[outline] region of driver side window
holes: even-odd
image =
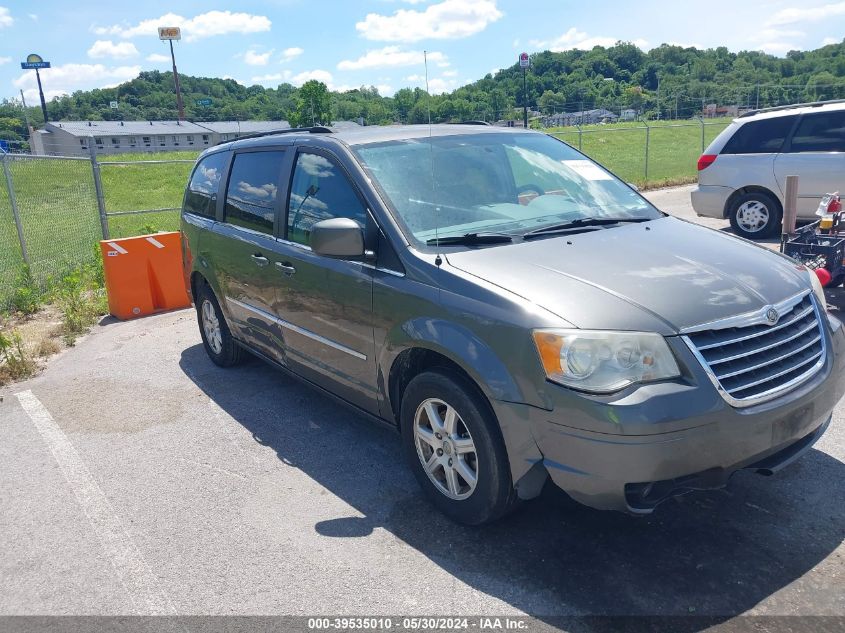
[[[305,245],[309,245],[311,228],[315,223],[326,219],[345,217],[356,220],[362,227],[366,226],[366,211],[343,171],[331,160],[319,154],[302,152],[298,155],[294,171],[288,205],[287,222],[287,239]]]

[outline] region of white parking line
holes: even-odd
[[[53,419],[49,412],[31,391],[27,390],[15,394],[21,405],[34,424],[50,450],[103,546],[103,551],[114,567],[133,604],[140,615],[176,615],[176,610],[159,586],[158,582],[103,492],[90,473],[71,442]]]

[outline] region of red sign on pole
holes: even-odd
[[[530,64],[530,60],[529,56],[526,52],[522,52],[519,57],[519,64],[521,68],[528,68]]]

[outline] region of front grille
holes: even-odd
[[[825,353],[824,337],[812,293],[794,299],[793,305],[778,305],[779,318],[773,326],[765,322],[765,311],[747,323],[736,325],[736,319],[726,320],[726,328],[711,324],[712,328],[685,334],[687,342],[729,401],[741,406],[773,397],[807,379],[821,368]]]

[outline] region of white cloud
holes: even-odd
[[[12,61],[12,58],[7,56],[0,56],[0,65],[3,65]]]
[[[34,21],[38,21],[39,17],[37,14],[29,13],[27,15],[30,19]]]
[[[129,38],[141,36],[157,36],[159,26],[167,26],[180,27],[185,41],[194,41],[202,38],[233,33],[239,33],[243,34],[269,31],[272,23],[266,16],[256,15],[241,12],[221,11],[214,10],[201,14],[189,19],[174,13],[168,13],[158,18],[144,20],[134,25],[125,24],[102,27],[92,27],[93,32],[99,35],[118,35],[124,38]]]
[[[300,86],[310,80],[317,80],[327,85],[332,90],[332,86],[333,76],[327,71],[318,69],[316,70],[305,71],[296,75],[291,78],[291,83],[296,86]]]
[[[792,7],[783,9],[778,11],[767,20],[765,24],[773,26],[791,24],[798,22],[817,21],[824,20],[836,16],[845,15],[845,2],[838,2],[817,7]]]
[[[445,77],[455,77],[459,74],[457,70],[447,70],[442,72],[442,76]]]
[[[397,46],[389,46],[381,49],[369,51],[356,60],[345,60],[338,63],[337,68],[341,70],[353,70],[420,65],[424,65],[424,53],[420,51],[403,51]],[[434,51],[427,53],[428,60],[439,65],[444,64],[448,65],[448,59],[443,53]]]
[[[424,39],[455,39],[467,37],[482,31],[490,24],[503,16],[496,6],[495,0],[445,0],[439,3],[430,5],[422,11],[401,9],[389,16],[372,13],[367,15],[363,21],[356,23],[356,28],[364,38],[371,40],[412,42]]]
[[[279,73],[273,73],[251,77],[251,83],[265,85],[277,85],[282,82],[287,81],[291,78],[292,74],[289,70]]]
[[[424,75],[414,74],[407,76],[403,80],[414,83],[423,82],[424,82],[425,79]]]
[[[391,96],[394,92],[393,88],[389,85],[385,84],[379,84],[375,86],[381,96]]]
[[[246,64],[253,66],[266,66],[269,62],[271,56],[273,52],[273,49],[264,53],[259,53],[252,49],[248,49],[243,55],[243,59]]]
[[[833,44],[837,44],[842,40],[835,38],[837,37],[825,37],[822,41],[822,46],[825,46]]]
[[[170,57],[162,54],[155,53],[147,56],[146,59],[147,61],[155,63],[163,63],[171,61]]]
[[[531,45],[537,48],[546,49],[557,52],[573,49],[590,50],[596,46],[609,47],[614,45],[620,38],[600,36],[588,36],[588,34],[582,31],[578,31],[576,27],[572,27],[558,37],[551,40],[531,40]],[[631,43],[644,50],[648,47],[648,42],[643,39],[635,39]]]
[[[123,42],[115,43],[110,40],[97,40],[86,53],[91,58],[109,58],[122,59],[137,56],[139,52],[135,45],[130,42]]]
[[[795,43],[795,38],[802,39],[805,35],[804,31],[786,29],[764,28],[755,32],[749,39],[754,45],[755,49],[774,55],[783,55],[789,51],[802,48],[799,44]]]
[[[9,27],[14,23],[14,19],[11,16],[8,8],[0,6],[0,28]]]
[[[282,55],[283,61],[289,61],[303,54],[304,50],[298,47],[291,47],[282,51]]]
[[[107,67],[102,64],[82,64],[71,63],[60,65],[55,65],[49,70],[49,75],[44,77],[45,87],[45,97],[48,99],[65,94],[69,94],[77,90],[108,87],[133,79],[141,72],[141,66],[137,65],[129,66]],[[38,94],[35,74],[27,70],[12,82],[15,87],[23,90],[27,99],[38,99]]]
[[[451,91],[458,87],[458,81],[453,79],[434,78],[429,81],[429,90],[430,94],[440,94]]]

